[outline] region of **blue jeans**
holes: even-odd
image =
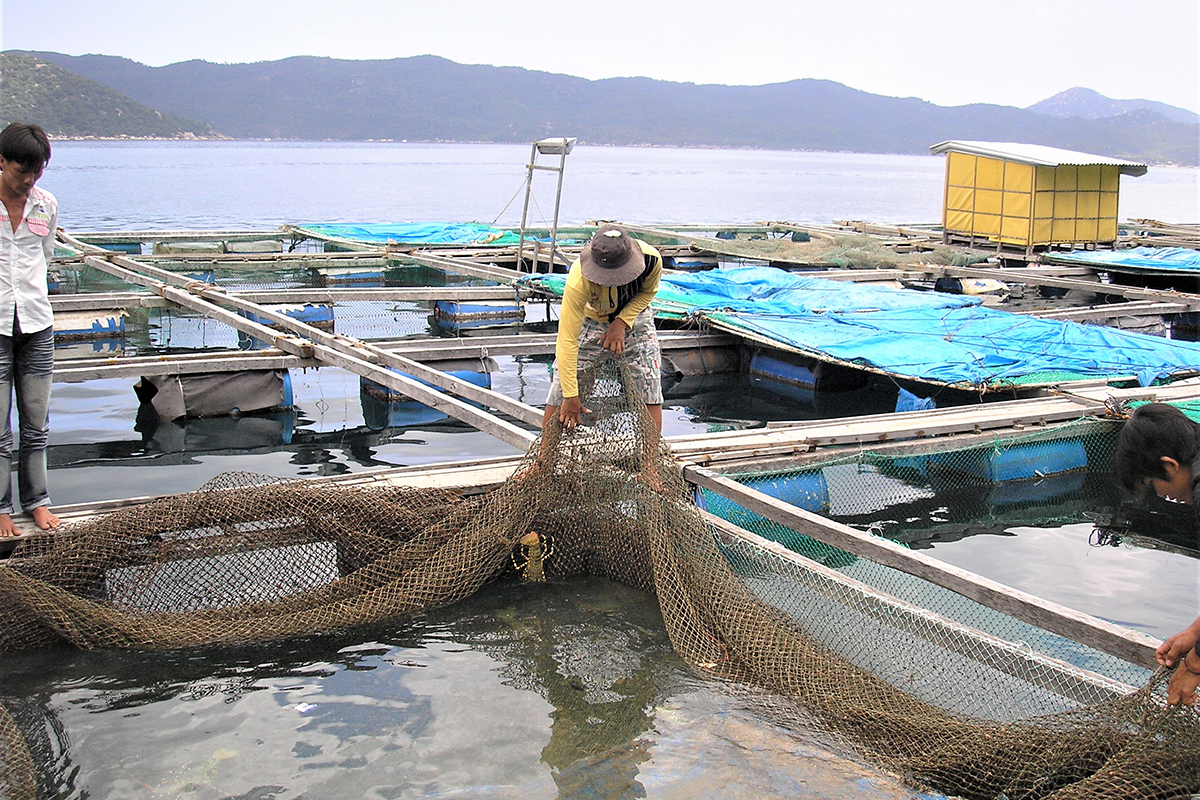
[[[31,334],[18,333],[14,324],[13,336],[0,335],[0,412],[3,416],[3,431],[0,435],[0,473],[3,477],[3,495],[0,499],[0,513],[12,514],[14,510],[11,480],[13,436],[11,422],[12,399],[15,393],[19,424],[18,487],[22,507],[27,511],[50,504],[47,481],[46,453],[49,431],[49,404],[52,380],[54,344],[53,326]]]

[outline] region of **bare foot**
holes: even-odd
[[[41,506],[33,509],[29,512],[38,528],[45,530],[55,529],[61,526],[61,520],[50,510],[49,506]]]
[[[9,514],[0,514],[0,538],[8,538],[18,535],[14,522]]]

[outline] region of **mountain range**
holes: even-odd
[[[898,98],[866,93],[829,80],[804,79],[759,86],[702,85],[635,78],[593,80],[516,68],[459,64],[433,55],[361,62],[308,56],[248,64],[218,64],[193,60],[156,68],[114,56],[7,51],[0,99],[0,120],[14,119],[13,109],[33,120],[57,120],[59,136],[104,135],[97,127],[114,116],[99,104],[76,107],[75,95],[42,93],[37,104],[12,104],[24,80],[35,79],[51,66],[107,89],[172,121],[174,134],[259,139],[526,142],[550,136],[574,136],[590,144],[686,146],[925,154],[931,144],[950,139],[1027,142],[1150,162],[1197,165],[1200,129],[1190,112],[1151,101],[1113,101],[1087,89],[1073,89],[1025,109],[987,104],[943,107],[915,98]],[[9,63],[17,58],[48,66],[9,74]]]
[[[1151,111],[1167,119],[1193,125],[1200,123],[1200,115],[1193,112],[1156,101],[1142,99],[1120,100],[1109,98],[1093,90],[1082,87],[1074,87],[1027,107],[1027,110],[1058,117],[1077,117],[1085,119],[1098,119],[1118,116],[1122,114],[1140,111]]]

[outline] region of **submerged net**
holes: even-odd
[[[66,642],[84,648],[175,648],[254,641],[337,630],[452,603],[515,568],[530,580],[597,574],[656,595],[674,648],[695,668],[754,698],[775,719],[822,727],[832,741],[901,774],[914,785],[969,798],[1176,798],[1200,790],[1200,726],[1194,710],[1165,707],[1162,675],[1134,693],[876,592],[804,557],[770,547],[700,513],[639,400],[630,396],[618,362],[606,361],[580,382],[585,406],[594,411],[590,424],[569,435],[552,425],[506,484],[478,498],[375,484],[343,486],[229,474],[192,494],[170,497],[26,540],[0,569],[0,653]],[[30,798],[32,764],[15,728],[0,714],[0,796]]]

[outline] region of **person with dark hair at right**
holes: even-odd
[[[0,132],[0,197],[3,201],[3,219],[0,223],[0,414],[4,415],[0,435],[0,538],[17,534],[11,515],[15,510],[11,485],[12,435],[11,414],[14,392],[19,420],[18,486],[21,506],[31,515],[35,524],[43,530],[59,527],[60,519],[51,511],[47,482],[46,452],[49,430],[49,404],[52,378],[54,342],[53,317],[48,294],[48,270],[57,228],[58,204],[53,195],[36,185],[52,155],[48,137],[39,126],[14,121]]]
[[[1149,403],[1136,409],[1119,434],[1114,461],[1116,477],[1123,487],[1136,494],[1151,488],[1158,496],[1190,504],[1196,494],[1195,484],[1200,480],[1200,427],[1176,407],[1163,403]]]
[[[1138,408],[1124,426],[1118,437],[1114,462],[1116,476],[1123,487],[1136,494],[1151,490],[1160,497],[1192,505],[1200,517],[1200,488],[1200,427],[1176,407],[1162,403],[1149,403]],[[1168,704],[1195,705],[1200,678],[1200,616],[1182,631],[1166,639],[1156,651],[1156,659],[1162,665],[1176,668],[1168,686]]]

